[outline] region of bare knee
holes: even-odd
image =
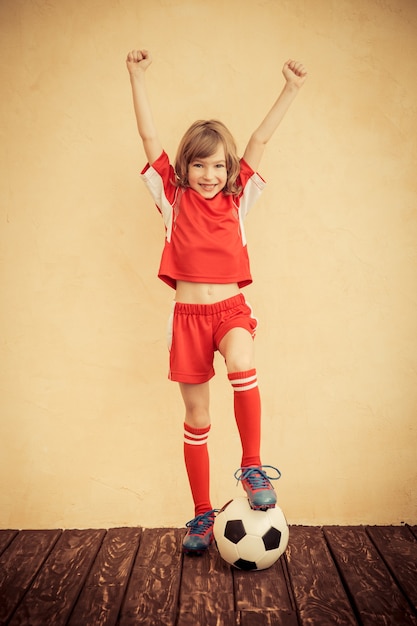
[[[208,407],[197,404],[187,403],[185,406],[186,411],[185,418],[185,422],[189,425],[195,428],[204,428],[210,424],[210,418],[209,411]]]
[[[225,359],[228,373],[247,371],[255,367],[254,351],[253,340],[249,332],[241,328],[235,328],[226,335],[220,343],[219,350]]]
[[[191,384],[180,383],[180,388],[186,409],[185,422],[189,425],[195,428],[205,428],[210,424],[209,403],[209,392],[208,383],[198,384],[197,385]]]
[[[226,360],[226,364],[228,373],[248,371],[254,367],[254,360],[252,355],[245,352],[233,352]]]

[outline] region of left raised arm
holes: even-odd
[[[307,77],[307,72],[302,64],[293,60],[289,60],[284,64],[282,72],[286,81],[282,91],[269,112],[259,126],[253,133],[250,138],[244,153],[243,158],[253,170],[257,170],[263,154],[266,145],[279,125],[288,109],[298,93],[299,90],[304,83]]]

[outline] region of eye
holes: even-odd
[[[221,163],[217,164],[216,163],[216,168],[219,169],[225,168],[225,165]]]

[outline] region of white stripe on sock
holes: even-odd
[[[207,442],[209,433],[207,432],[200,434],[193,433],[185,429],[184,432],[184,442],[191,445],[203,445]]]
[[[249,382],[255,381],[257,380],[257,376],[256,374],[248,377],[237,379],[232,379],[231,382],[232,386],[243,384]]]
[[[255,388],[257,385],[257,375],[255,374],[248,377],[237,379],[233,379],[230,381],[234,390],[237,391],[246,391]]]
[[[191,439],[201,439],[208,438],[208,433],[199,434],[195,434],[185,430],[183,434]]]
[[[234,391],[238,392],[247,391],[257,387],[258,385],[257,381],[256,381],[251,384],[246,385],[237,387],[238,386],[233,385]]]
[[[186,437],[184,437],[184,443],[191,445],[203,445],[207,443],[207,438],[203,440],[195,440],[189,439]]]

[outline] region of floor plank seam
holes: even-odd
[[[126,599],[129,587],[129,583],[136,561],[140,547],[143,535],[143,530],[141,527],[139,538],[133,555],[128,569],[123,587],[123,591],[122,596],[120,600],[117,617],[114,626],[120,626],[124,606],[125,606]]]
[[[417,540],[417,527],[406,524],[406,526],[410,531],[416,540]]]
[[[179,623],[181,616],[181,592],[183,577],[183,573],[184,567],[183,569],[184,561],[184,554],[182,553],[179,561],[180,565],[179,588],[177,600],[177,607],[175,621],[174,626],[180,626]]]
[[[411,609],[413,614],[417,617],[417,610],[412,601],[409,597],[400,579],[396,574],[388,560],[378,546],[377,542],[374,539],[370,531],[369,532],[369,527],[365,527],[365,531],[367,536],[371,542],[385,566],[393,581],[396,586],[401,593]]]
[[[326,533],[326,528],[321,526],[324,539],[337,572],[353,612],[358,625],[359,626],[363,626],[363,623],[358,606],[346,580],[345,576],[339,564],[332,547],[329,539]]]
[[[82,595],[84,588],[90,574],[93,569],[106,537],[108,533],[108,530],[106,530],[103,535],[100,542],[97,547],[95,554],[91,559],[89,568],[86,570],[82,579],[82,584],[79,585],[78,593],[74,599],[71,607],[68,613],[67,619],[67,623],[69,623],[79,600]]]
[[[63,533],[63,529],[58,529],[57,535],[54,541],[50,545],[48,549],[45,553],[42,560],[39,565],[37,569],[35,569],[28,585],[21,597],[19,603],[15,606],[7,620],[6,625],[13,620],[15,615],[17,614],[20,606],[25,600],[25,599],[30,593],[36,581],[38,576],[42,570],[45,564],[55,548]],[[17,531],[16,535],[13,538],[9,545],[13,542],[15,538],[19,536],[19,532],[24,532],[22,531]]]
[[[284,553],[281,558],[284,560],[284,565],[283,569],[292,608],[296,618],[298,625],[302,624],[300,612],[296,600],[294,587],[291,579],[290,570],[286,553]],[[291,533],[290,535],[289,541],[291,541]]]

